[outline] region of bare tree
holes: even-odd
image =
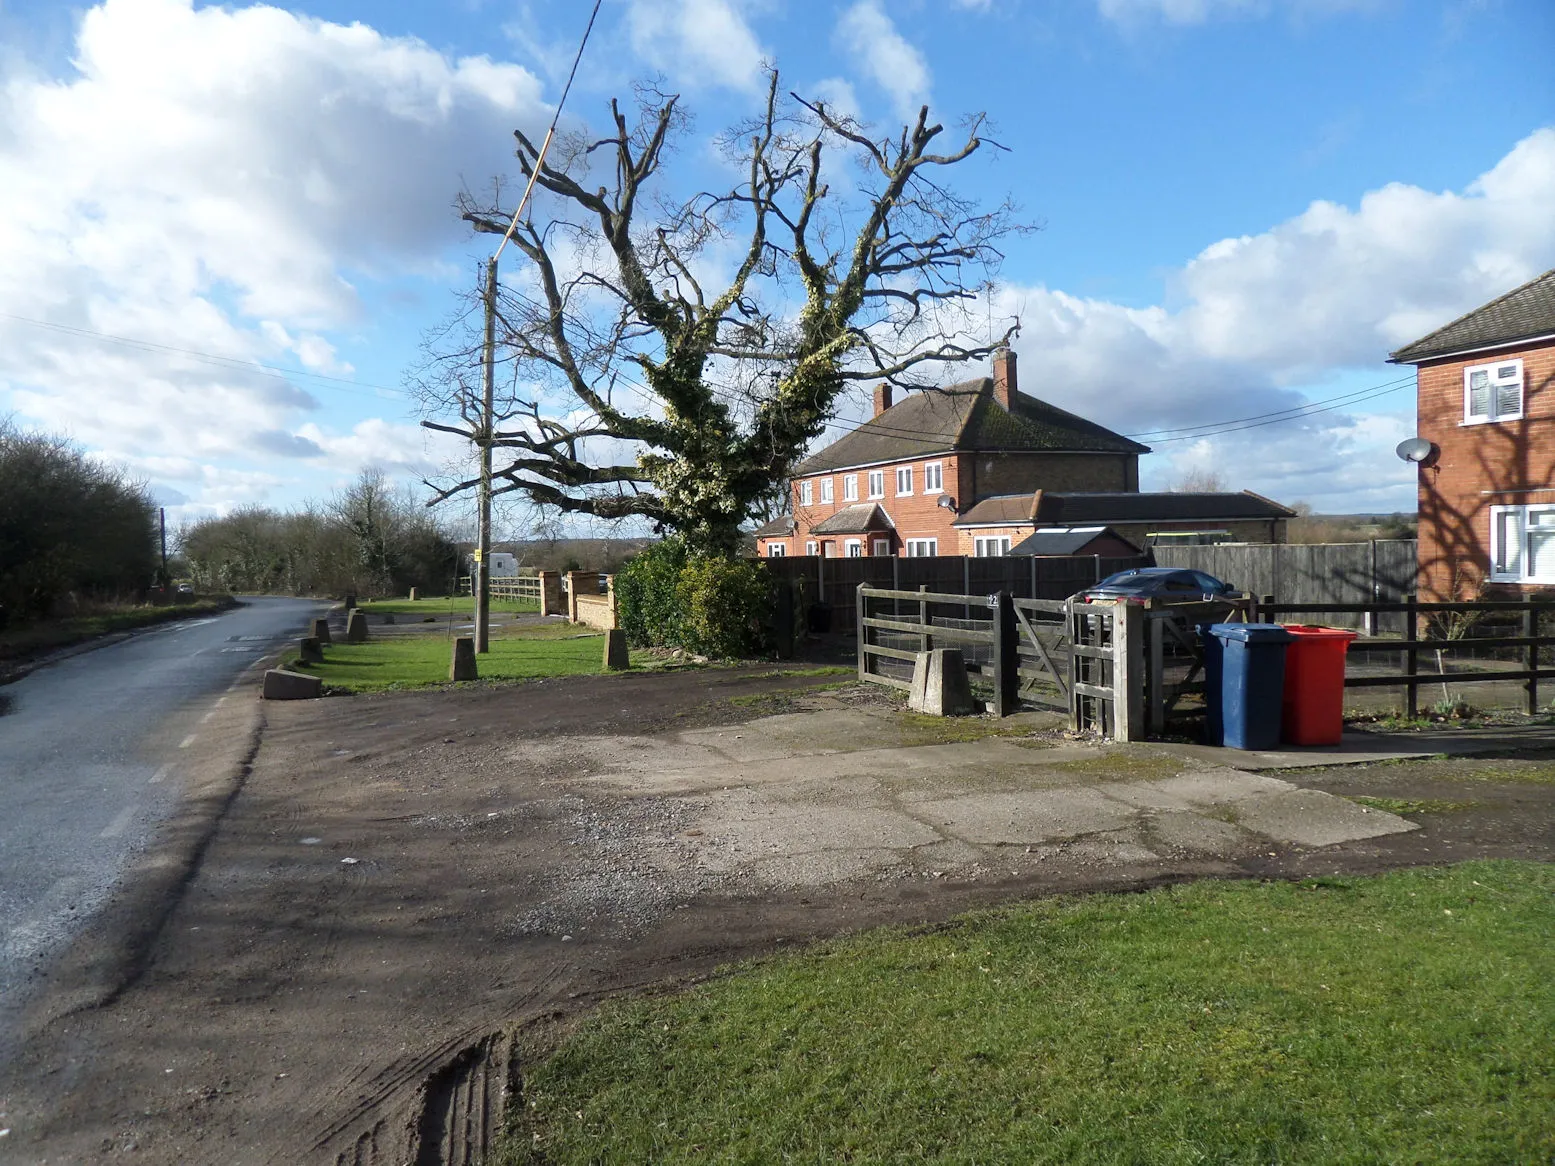
[[[1184,472],[1171,487],[1171,492],[1188,493],[1220,493],[1226,491],[1226,483],[1219,470],[1197,467]]]
[[[944,185],[944,172],[989,146],[982,116],[971,118],[948,148],[926,108],[895,137],[878,138],[823,103],[780,97],[778,75],[772,71],[762,112],[721,139],[741,178],[730,188],[676,201],[664,188],[663,166],[688,123],[677,96],[640,87],[635,120],[611,101],[611,130],[600,138],[565,137],[539,167],[537,186],[551,217],[514,223],[506,212],[462,195],[459,209],[476,231],[510,237],[527,261],[502,287],[497,310],[504,384],[490,434],[483,427],[473,344],[443,348],[422,383],[427,426],[505,450],[494,493],[521,492],[543,507],[605,519],[639,517],[682,533],[704,550],[732,550],[741,524],[784,479],[854,382],[882,379],[905,385],[942,364],[980,359],[1013,336],[1018,324],[971,318],[970,305],[991,287],[1005,237],[1022,229],[1008,200],[988,210]],[[526,181],[540,163],[535,143],[516,131],[518,164]],[[433,484],[437,501],[474,489],[478,478]]]

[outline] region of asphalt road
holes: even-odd
[[[20,1010],[49,967],[105,900],[130,861],[154,842],[155,831],[177,806],[181,783],[180,758],[191,758],[202,710],[209,711],[241,673],[288,639],[303,634],[308,621],[328,608],[314,600],[256,598],[229,612],[166,624],[42,668],[0,691],[0,986],[0,1066],[10,1060]]]

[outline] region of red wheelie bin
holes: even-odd
[[[1284,742],[1297,745],[1331,745],[1340,743],[1342,733],[1345,662],[1348,646],[1359,634],[1346,629],[1301,625],[1283,625],[1292,637],[1286,650],[1281,735]]]

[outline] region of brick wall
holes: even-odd
[[[938,538],[940,554],[956,553],[957,533],[952,525],[956,512],[939,505],[939,498],[948,494],[964,507],[959,489],[963,455],[949,454],[901,462],[875,468],[884,472],[884,497],[869,498],[868,469],[812,476],[802,480],[812,482],[812,503],[803,504],[800,480],[793,484],[793,513],[799,530],[788,540],[761,540],[764,546],[773,541],[786,541],[789,554],[804,554],[807,540],[829,543],[833,557],[843,557],[847,538],[866,538],[865,554],[871,553],[870,541],[878,537],[890,537],[893,554],[905,553],[905,539]],[[812,528],[847,506],[872,502],[879,504],[896,525],[896,532],[872,532],[867,535],[815,535]],[[925,465],[940,463],[944,490],[925,494]],[[899,496],[896,487],[896,470],[903,466],[912,468],[912,494]],[[857,474],[858,496],[856,502],[845,499],[844,477]],[[821,482],[832,481],[833,501],[822,502]]]
[[[1491,506],[1555,502],[1555,342],[1535,346],[1503,348],[1492,353],[1425,363],[1417,369],[1418,433],[1440,449],[1435,461],[1419,467],[1419,563],[1422,600],[1474,599],[1489,578]],[[1469,367],[1517,358],[1523,359],[1523,418],[1465,425],[1464,372]],[[1543,588],[1496,584],[1490,589],[1517,592]]]

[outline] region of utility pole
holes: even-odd
[[[495,430],[494,403],[495,323],[498,261],[495,255],[487,260],[484,296],[484,334],[482,368],[482,405],[480,439],[480,475],[478,493],[478,550],[472,576],[475,606],[475,651],[480,654],[489,652],[489,618],[492,499],[492,450]]]

